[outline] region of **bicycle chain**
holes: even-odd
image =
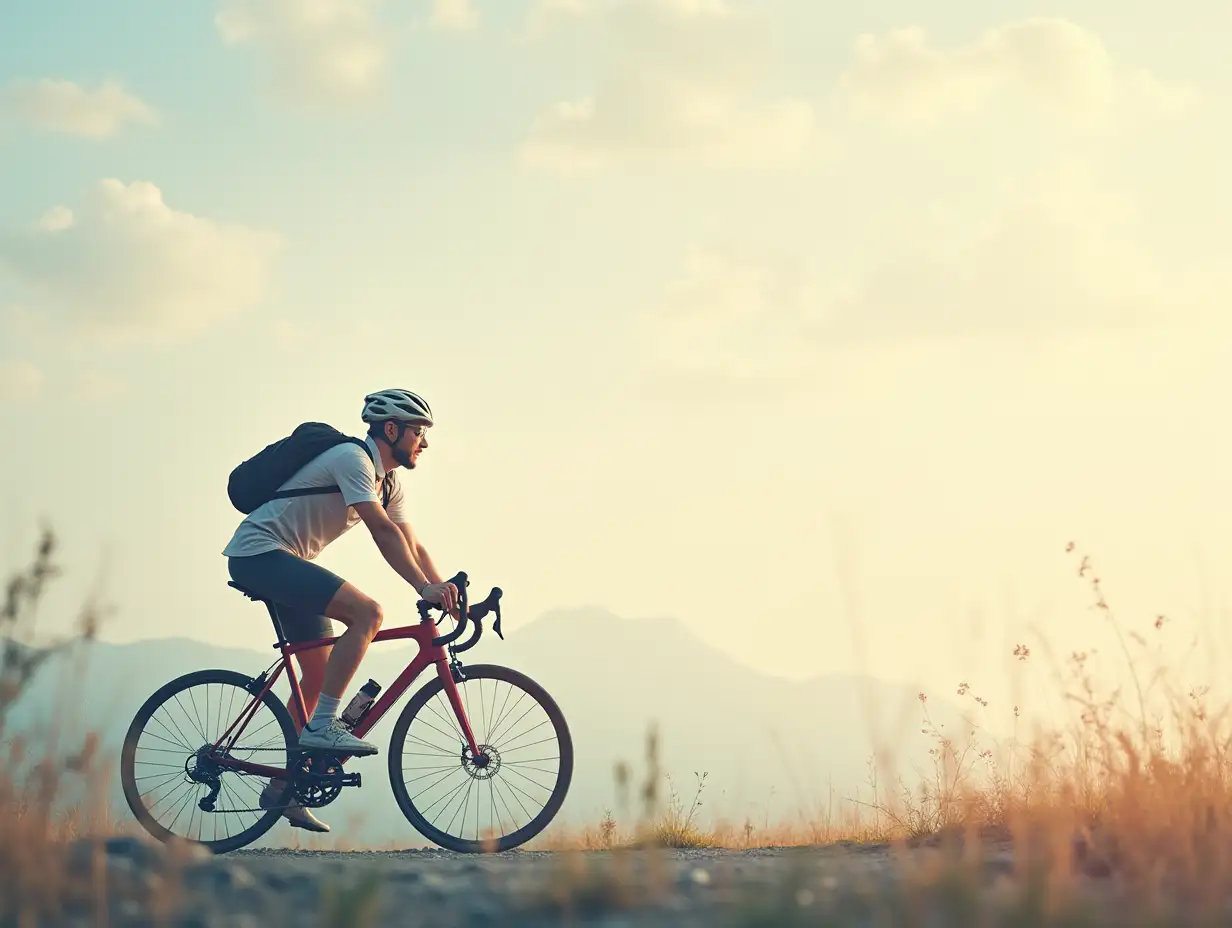
[[[251,811],[264,813],[275,810],[284,810],[292,807],[291,802],[283,805],[273,805],[266,807],[240,808],[220,810],[216,809],[210,810],[212,814],[227,814]],[[265,751],[284,751],[286,748],[272,747],[242,747],[231,749],[230,754],[238,750],[250,752]],[[231,773],[243,777],[254,777],[261,778],[261,774],[256,774],[241,770],[228,769],[223,772]],[[290,794],[294,794],[294,781],[292,780],[287,789]]]

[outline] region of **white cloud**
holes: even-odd
[[[1105,188],[1095,173],[1074,165],[1046,172],[1006,200],[994,214],[974,229],[956,230],[921,221],[896,243],[887,243],[877,263],[866,268],[848,297],[832,305],[828,337],[864,336],[887,337],[992,335],[1018,338],[1199,320],[1218,282],[1198,278],[1153,254],[1133,196]]]
[[[262,299],[280,239],[272,233],[218,222],[169,208],[156,185],[140,181],[129,184],[107,178],[94,186],[77,212],[58,205],[29,231],[0,235],[0,262],[42,298],[38,306],[47,324],[65,324],[116,340],[166,340],[200,331],[217,319],[245,310]]]
[[[1104,128],[1186,113],[1196,102],[1192,90],[1164,85],[1146,71],[1128,72],[1118,68],[1099,37],[1065,19],[1036,18],[1010,23],[987,30],[973,44],[937,47],[920,27],[900,29],[883,36],[861,35],[855,45],[853,62],[841,81],[840,99],[858,114],[903,126],[928,126],[985,110],[995,102],[1010,97],[1020,98],[1076,125]]]
[[[84,370],[77,372],[70,385],[72,396],[84,402],[101,402],[113,399],[126,393],[129,385],[120,378],[114,375],[97,371]]]
[[[443,31],[461,32],[474,30],[480,26],[481,17],[471,0],[433,0],[430,23],[433,28]]]
[[[43,380],[42,371],[31,362],[22,360],[0,360],[0,402],[31,399],[39,393]]]
[[[156,112],[146,103],[125,91],[119,83],[107,82],[92,90],[69,81],[44,79],[39,81],[20,81],[11,83],[0,91],[0,111],[38,130],[98,138],[114,135],[126,122],[155,122]]]
[[[901,216],[896,239],[874,243],[871,258],[851,270],[847,279],[792,258],[744,249],[693,249],[687,255],[683,274],[669,285],[660,303],[642,317],[646,358],[660,370],[711,379],[797,381],[825,376],[819,365],[827,350],[872,342],[882,345],[915,339],[978,340],[1015,344],[1146,327],[1202,327],[1216,322],[1232,293],[1228,272],[1173,264],[1150,248],[1147,223],[1139,216],[1133,197],[1103,189],[1094,174],[1072,167],[1048,172],[1009,198],[983,223],[960,229]]]
[[[382,85],[388,54],[388,42],[374,14],[380,0],[224,0],[214,22],[226,44],[254,44],[266,55],[276,89],[287,99],[303,103],[351,100],[371,94]]]
[[[564,171],[583,171],[643,160],[726,165],[772,165],[799,158],[813,141],[816,127],[813,108],[807,101],[760,92],[770,75],[768,42],[759,20],[718,0],[634,0],[601,8],[558,0],[532,9],[530,22],[542,28],[546,21],[571,12],[574,18],[595,23],[610,41],[608,66],[593,95],[558,103],[538,119],[522,149],[523,158],[532,165]]]
[[[656,364],[682,374],[707,376],[713,374],[744,379],[791,376],[808,363],[811,354],[799,334],[817,324],[823,298],[803,266],[779,255],[728,246],[714,248],[695,247],[686,252],[683,273],[670,283],[660,302],[642,317],[649,355]]]
[[[529,38],[540,38],[553,27],[560,23],[579,19],[597,11],[598,5],[591,0],[535,0],[528,9],[524,29],[524,35]]]

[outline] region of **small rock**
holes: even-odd
[[[102,858],[105,867],[122,871],[132,871],[139,868],[150,869],[161,867],[165,856],[165,848],[151,839],[126,836],[114,836],[106,839],[84,838],[72,842],[66,850],[65,862],[70,872],[89,872],[92,868],[96,855]]]
[[[176,922],[177,928],[216,928],[218,921],[206,913],[197,911],[189,913],[183,916]]]
[[[238,864],[226,864],[219,868],[217,872],[216,881],[219,885],[226,888],[243,889],[252,887],[256,885],[255,879],[247,869]]]
[[[690,878],[692,882],[698,885],[708,885],[711,880],[709,872],[701,868],[694,868],[690,874]]]
[[[985,874],[989,876],[1013,874],[1015,866],[1013,855],[1007,852],[988,854],[982,862],[982,868]]]
[[[431,871],[427,871],[422,874],[421,880],[424,886],[433,889],[443,890],[446,885],[446,881],[439,875]]]
[[[120,902],[118,907],[120,914],[126,918],[134,919],[141,914],[141,907],[139,903],[131,899],[125,899]]]
[[[189,872],[189,882],[209,891],[224,890],[239,890],[251,888],[256,885],[256,880],[247,869],[237,863],[225,863],[217,865],[197,868]]]
[[[124,835],[109,837],[103,841],[103,848],[108,858],[130,860],[136,865],[147,867],[159,866],[167,857],[167,847],[151,838]]]
[[[492,901],[487,899],[476,899],[471,905],[467,917],[468,923],[476,928],[488,928],[501,922],[503,913],[501,909]]]
[[[175,839],[167,843],[167,854],[170,860],[182,866],[190,867],[207,863],[213,860],[215,855],[209,848],[197,842],[179,839]]]
[[[290,888],[293,882],[281,874],[274,873],[266,874],[265,882],[268,887],[276,892],[280,892]]]

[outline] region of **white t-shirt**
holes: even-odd
[[[342,492],[270,500],[249,513],[240,524],[222,553],[226,556],[250,556],[280,549],[307,560],[313,560],[322,549],[361,520],[352,507],[356,503],[368,501],[381,503],[381,483],[385,475],[374,439],[369,436],[365,440],[373,456],[353,442],[341,443],[323,452],[303,467],[278,489],[285,490],[319,486],[337,485]],[[392,522],[405,523],[402,488],[396,474],[392,477],[387,512]]]

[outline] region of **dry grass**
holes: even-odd
[[[1020,742],[1016,734],[1004,744],[979,731],[962,744],[946,736],[931,721],[926,693],[919,696],[924,730],[933,735],[932,768],[913,789],[894,778],[895,789],[881,788],[874,775],[872,800],[847,800],[774,824],[718,822],[705,829],[695,816],[706,779],[699,774],[694,802],[685,805],[672,786],[665,809],[646,802],[631,829],[625,831],[609,811],[604,820],[575,834],[556,833],[544,843],[558,849],[604,850],[643,846],[740,848],[882,841],[903,849],[928,844],[957,850],[893,886],[837,894],[822,906],[809,891],[803,908],[791,883],[749,903],[741,918],[745,925],[847,924],[885,917],[887,924],[913,924],[923,911],[944,912],[943,924],[1091,925],[1224,924],[1232,915],[1232,735],[1227,708],[1209,706],[1205,690],[1184,685],[1176,668],[1158,661],[1148,636],[1163,634],[1168,620],[1154,616],[1144,634],[1125,627],[1111,609],[1091,561],[1069,546],[1079,577],[1089,586],[1094,610],[1116,642],[1126,683],[1119,687],[1097,682],[1090,653],[1074,653],[1054,666],[1071,715],[1068,723]],[[1015,878],[993,885],[981,868],[982,849],[993,843],[1013,849]],[[641,799],[653,800],[657,776],[652,739],[650,772]],[[1088,888],[1099,886],[1104,906],[1092,908]],[[1021,644],[1012,655],[1022,661],[1039,659]],[[962,684],[957,691],[985,707],[987,703]]]
[[[69,855],[73,840],[115,834],[119,830],[106,811],[106,784],[95,736],[72,739],[62,729],[63,711],[48,728],[29,735],[11,733],[11,713],[20,696],[47,659],[59,651],[70,657],[66,681],[72,679],[74,643],[93,637],[101,614],[92,603],[79,614],[76,637],[38,646],[35,626],[38,608],[49,584],[60,573],[54,561],[56,542],[49,531],[42,536],[31,564],[8,579],[0,615],[0,726],[4,764],[0,768],[0,923],[26,925],[58,917],[70,908],[102,915],[107,896],[106,873],[99,869],[96,855]],[[71,703],[77,695],[66,689],[62,693],[64,703]]]

